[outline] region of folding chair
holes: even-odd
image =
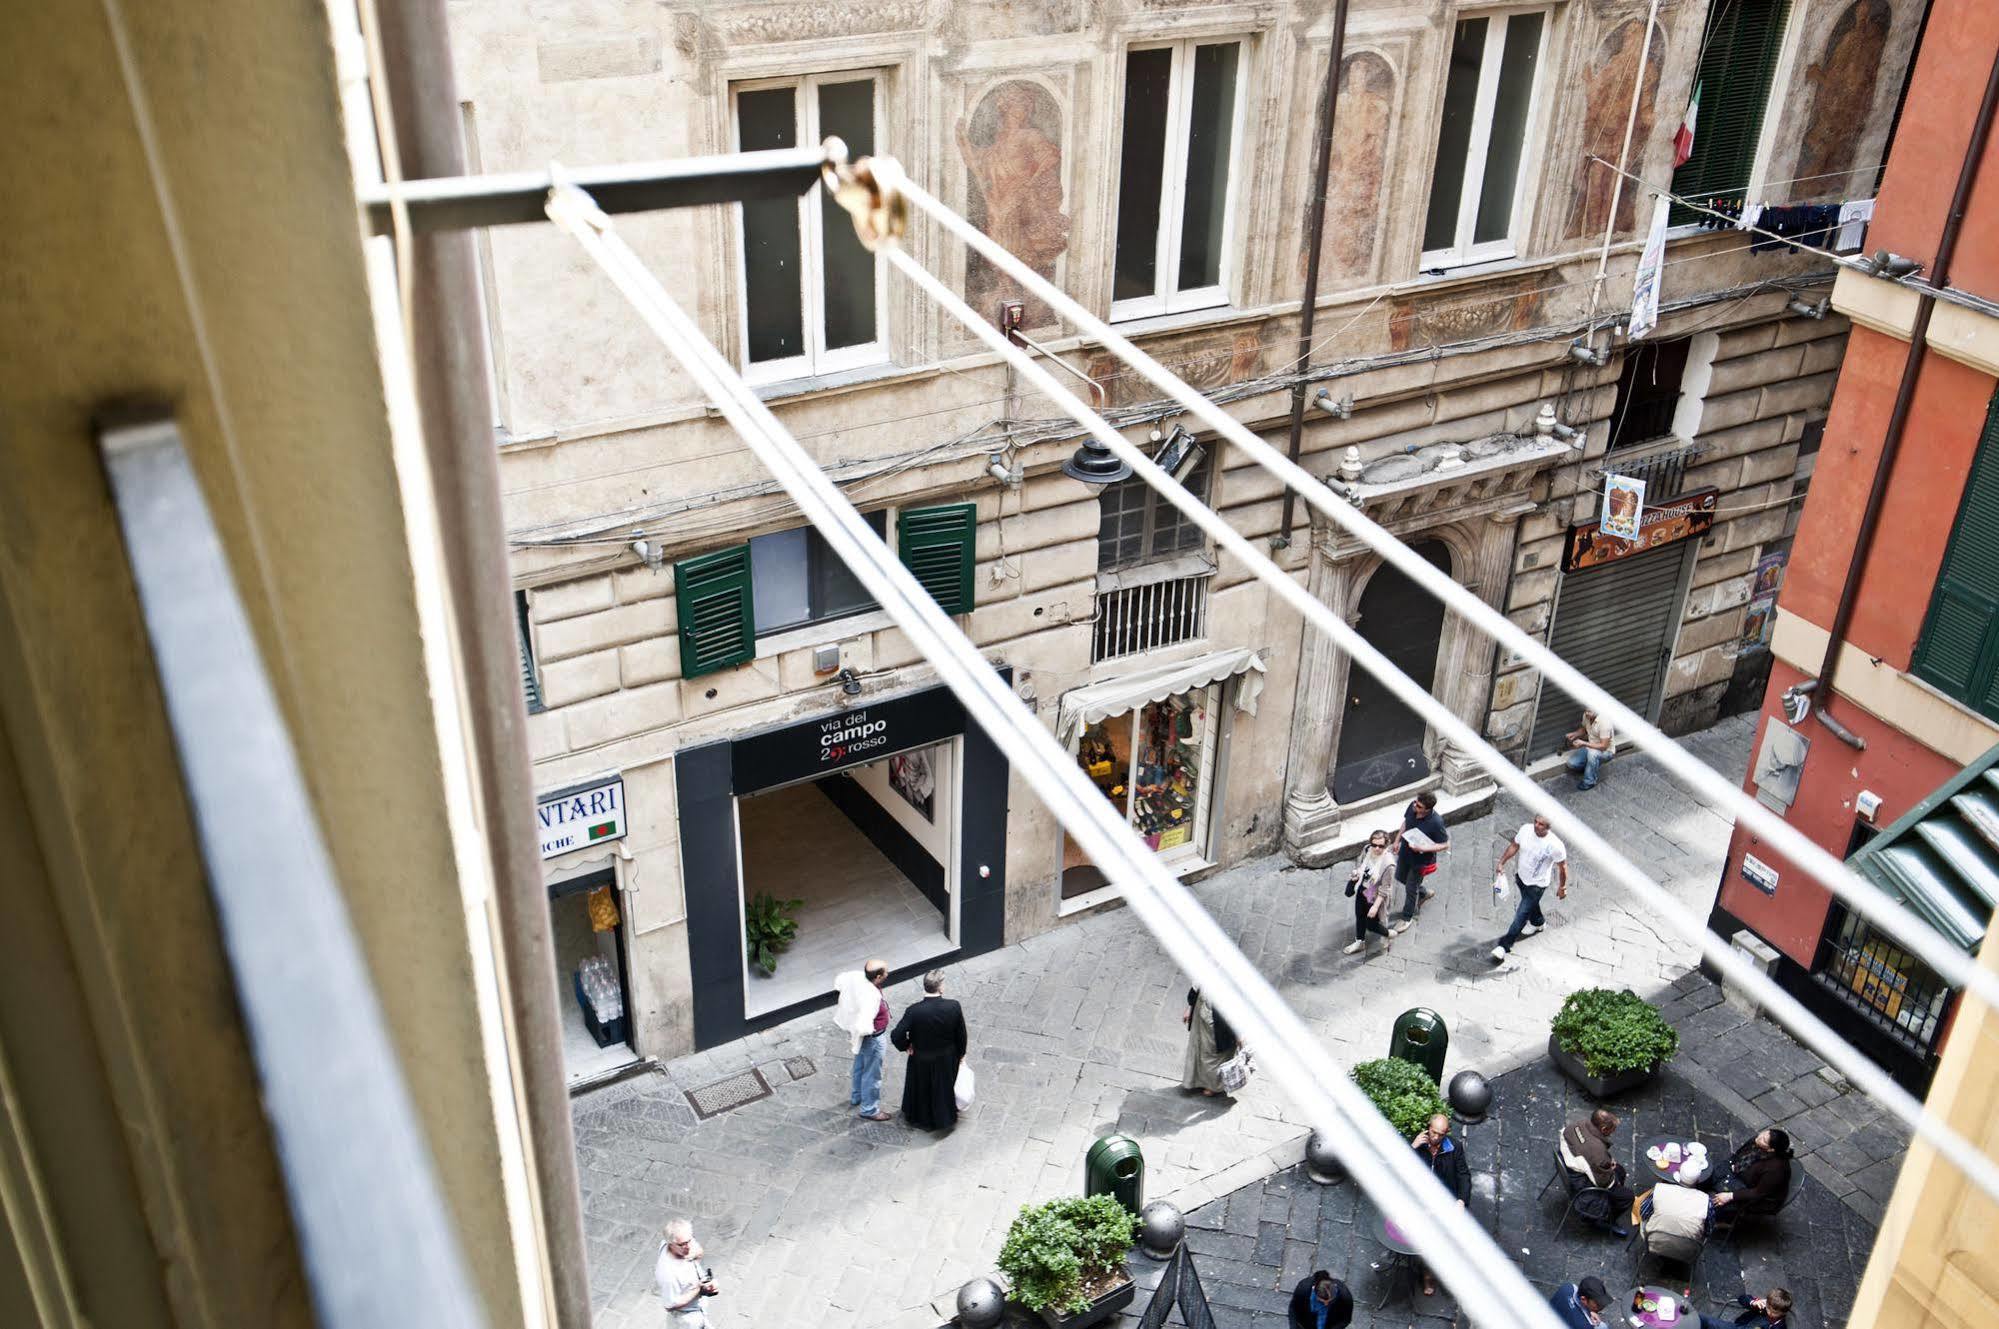
[[[1559,1181],[1566,1191],[1567,1204],[1557,1230],[1563,1230],[1571,1214],[1579,1214],[1592,1223],[1603,1224],[1610,1221],[1613,1204],[1610,1189],[1593,1186],[1579,1173],[1567,1165],[1561,1146],[1557,1144],[1553,1151],[1554,1174],[1544,1186],[1538,1198],[1543,1198],[1549,1188]]]

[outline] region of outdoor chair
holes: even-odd
[[[1611,1222],[1613,1203],[1610,1189],[1593,1186],[1583,1175],[1568,1166],[1559,1143],[1554,1149],[1554,1174],[1544,1186],[1540,1196],[1544,1198],[1549,1188],[1559,1182],[1566,1189],[1567,1205],[1556,1230],[1561,1232],[1572,1214],[1579,1215],[1591,1222],[1601,1225]]]
[[[1802,1187],[1805,1171],[1801,1162],[1793,1158],[1791,1173],[1784,1199],[1776,1210],[1759,1212],[1742,1210],[1734,1205],[1723,1206],[1715,1213],[1711,1227],[1710,1239],[1733,1245],[1745,1223],[1752,1229],[1758,1225],[1773,1225],[1783,1211],[1788,1208]]]
[[[1642,1272],[1648,1259],[1656,1258],[1685,1265],[1689,1283],[1696,1278],[1699,1261],[1712,1234],[1706,1211],[1708,1197],[1702,1192],[1665,1183],[1651,1191],[1654,1210],[1634,1226],[1628,1245],[1636,1244],[1640,1250],[1631,1276],[1635,1282],[1643,1283]]]

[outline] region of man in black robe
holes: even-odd
[[[941,970],[932,970],[923,979],[925,998],[908,1007],[890,1036],[894,1047],[908,1054],[901,1113],[908,1124],[929,1131],[954,1126],[957,1114],[955,1087],[959,1066],[968,1048],[968,1034],[960,1003],[942,996],[944,978]]]

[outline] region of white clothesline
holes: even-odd
[[[1325,1133],[1351,1173],[1466,1304],[1503,1304],[1526,1329],[1561,1329],[1553,1310],[1493,1240],[1420,1165],[1413,1152],[1181,883],[1171,877],[964,635],[926,593],[616,233],[608,217],[573,185],[552,190],[547,214],[597,262],[791,496],[831,548],[899,626],[1096,864],[1120,885],[1129,906],[1171,956],[1264,1054],[1259,1066],[1296,1101],[1312,1127]]]

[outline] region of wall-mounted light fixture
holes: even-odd
[[[1816,305],[1795,296],[1787,302],[1787,311],[1801,317],[1819,320],[1824,318],[1829,306],[1829,297],[1822,298]]]
[[[1180,425],[1175,425],[1173,431],[1153,455],[1154,462],[1175,480],[1183,482],[1199,463],[1204,454],[1193,433]]]
[[[1897,280],[1921,270],[1923,266],[1922,262],[1882,249],[1868,257],[1857,260],[1853,266],[1868,275],[1893,280]]]
[[[1328,389],[1322,389],[1314,396],[1314,402],[1320,409],[1341,420],[1351,419],[1354,408],[1354,398],[1350,391],[1335,401]]]
[[[845,668],[840,671],[837,678],[844,696],[849,698],[858,697],[862,692],[862,686],[854,670],[850,668]]]
[[[631,542],[630,549],[648,569],[657,570],[664,565],[664,550],[646,539],[639,539]]]
[[[1128,479],[1132,476],[1131,468],[1106,445],[1093,437],[1086,437],[1081,444],[1062,465],[1063,474],[1093,488],[1099,488]]]
[[[1600,368],[1607,363],[1609,356],[1609,348],[1599,349],[1591,346],[1585,338],[1579,337],[1573,341],[1568,349],[1568,356],[1580,363]]]

